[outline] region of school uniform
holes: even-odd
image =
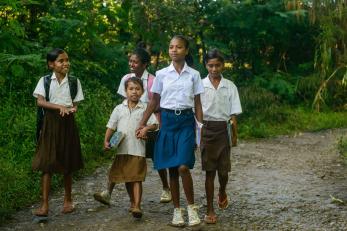
[[[151,97],[151,93],[148,92],[148,88],[147,86],[150,73],[146,70],[145,69],[141,77],[142,83],[143,81],[144,92],[140,99],[142,102],[147,103],[148,103]],[[135,73],[131,73],[124,75],[121,80],[117,93],[125,98],[127,97],[125,88],[125,84],[126,80],[132,77],[136,77]]]
[[[203,112],[203,134],[201,143],[201,147],[202,169],[205,171],[212,171],[217,170],[223,172],[228,172],[231,170],[230,155],[230,142],[227,129],[227,124],[232,115],[236,115],[242,113],[242,110],[237,88],[233,82],[222,77],[217,89],[214,88],[208,76],[202,80],[204,87],[204,92],[201,96],[201,101]]]
[[[44,173],[56,173],[69,174],[84,167],[81,152],[79,133],[77,125],[74,118],[74,114],[72,113],[63,117],[59,115],[59,110],[45,109],[44,120],[40,137],[39,138],[35,156],[32,165],[33,170],[41,171]],[[68,80],[68,75],[66,75],[59,85],[59,82],[54,72],[51,77],[51,82],[49,92],[49,102],[55,104],[62,105],[66,107],[72,107],[74,102],[81,102],[84,98],[80,81],[77,79],[77,93],[75,98],[71,100],[70,90]],[[37,98],[40,95],[45,98],[44,77],[41,77],[34,91],[33,96]]]
[[[195,161],[194,151],[195,143],[195,122],[193,110],[194,106],[194,97],[200,94],[204,91],[199,72],[185,64],[180,74],[175,69],[171,62],[171,65],[156,72],[156,76],[151,91],[154,93],[160,94],[161,98],[160,102],[161,112],[161,128],[155,145],[154,158],[154,169],[161,169],[175,167],[182,165],[188,166],[191,170],[193,168]]]
[[[145,155],[145,141],[141,139],[136,138],[135,132],[146,108],[147,104],[140,101],[138,103],[134,108],[130,109],[128,106],[128,101],[124,100],[121,104],[117,105],[114,109],[107,124],[107,128],[119,131],[125,134],[125,138],[120,144],[116,151],[116,155],[110,170],[109,173],[109,178],[110,182],[119,183],[127,182],[144,181],[145,179],[147,169]],[[147,124],[157,124],[157,120],[152,114]]]

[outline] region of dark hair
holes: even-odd
[[[218,49],[214,48],[214,49],[209,50],[205,56],[204,59],[205,66],[206,65],[208,61],[212,59],[216,59],[221,62],[224,63],[224,58],[222,54]]]
[[[133,82],[135,84],[141,85],[140,86],[143,92],[144,90],[143,83],[141,79],[137,77],[131,77],[127,79],[124,84],[125,88],[125,90],[126,90],[130,82]]]
[[[143,48],[139,47],[135,49],[134,49],[131,54],[132,55],[136,55],[140,60],[142,64],[148,64],[145,66],[148,66],[150,62],[150,57],[149,53]]]
[[[48,52],[46,58],[48,68],[49,66],[49,62],[53,62],[57,59],[60,54],[67,53],[62,49],[58,48],[54,48],[54,49]]]
[[[174,35],[171,40],[176,39],[178,39],[184,42],[186,50],[187,49],[188,49],[188,53],[185,57],[185,60],[188,66],[192,66],[194,62],[194,61],[189,49],[189,41],[185,36],[181,35]]]

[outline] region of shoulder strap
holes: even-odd
[[[153,95],[153,92],[152,94],[151,90],[154,80],[155,76],[151,74],[148,74],[147,84],[147,88],[148,98],[151,99]]]
[[[51,75],[47,75],[42,78],[44,78],[44,82],[45,96],[46,101],[49,101],[49,93],[51,81]]]
[[[70,92],[70,94],[72,101],[74,100],[77,94],[77,78],[73,76],[68,76],[68,80]]]

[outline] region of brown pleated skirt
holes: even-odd
[[[144,181],[145,179],[146,174],[147,170],[147,166],[145,157],[129,155],[126,155],[116,154],[109,172],[109,181],[115,183],[135,182],[140,181]]]
[[[82,168],[83,168],[83,159],[82,161],[79,133],[73,114],[67,115],[63,117],[59,116],[59,111],[55,110],[46,110],[45,113],[42,131],[38,143],[32,165],[33,170],[40,171],[44,173],[54,173],[69,174]]]
[[[230,144],[228,136],[227,125],[226,121],[204,121],[201,144],[201,150],[202,170],[207,171],[213,171],[217,170],[221,172],[231,172],[230,151]]]

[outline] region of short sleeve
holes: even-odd
[[[84,100],[84,95],[83,93],[81,84],[79,79],[77,79],[77,92],[76,96],[73,101],[74,102],[78,102]]]
[[[233,85],[231,95],[230,101],[231,103],[231,108],[230,115],[236,114],[235,115],[243,113],[242,112],[242,110],[239,96],[237,88],[235,85]]]
[[[113,129],[111,130],[116,130],[118,121],[119,121],[119,108],[117,107],[115,107],[112,113],[106,126],[108,128]]]
[[[33,96],[36,98],[38,98],[38,95],[40,95],[44,97],[45,97],[44,81],[44,77],[41,77],[39,81],[36,86],[35,91],[34,89]]]
[[[163,89],[162,79],[162,75],[160,75],[157,71],[156,76],[154,79],[153,84],[150,90],[153,93],[161,94],[161,93]]]
[[[199,73],[198,73],[193,77],[195,77],[194,80],[194,95],[198,95],[203,93],[204,91],[204,87]]]

